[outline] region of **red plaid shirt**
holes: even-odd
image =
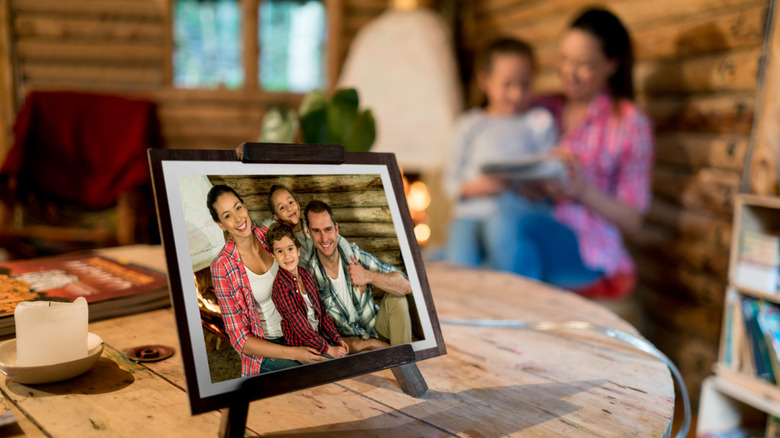
[[[284,269],[280,268],[273,284],[272,300],[282,317],[282,329],[287,345],[296,346],[308,346],[314,348],[322,354],[326,354],[329,346],[328,342],[335,345],[342,339],[338,332],[332,319],[324,310],[320,296],[311,274],[305,268],[298,266],[298,272],[319,321],[318,333],[314,331],[307,317],[307,305],[298,287],[298,283],[293,275]]]
[[[580,164],[581,178],[608,195],[645,213],[649,208],[651,193],[651,176],[654,156],[652,126],[647,116],[630,101],[622,100],[615,107],[615,101],[604,91],[590,103],[585,117],[577,126],[562,135],[560,145],[571,152]],[[573,229],[577,236],[583,260],[589,267],[602,270],[610,277],[616,274],[629,274],[635,271],[634,264],[622,243],[622,236],[617,226],[583,205],[573,202],[559,202],[555,208],[555,216],[557,220]],[[560,128],[564,102],[562,95],[542,99],[539,104],[552,112]]]
[[[243,354],[244,345],[248,337],[264,338],[263,331],[260,323],[256,305],[244,264],[234,241],[228,241],[211,265],[212,279],[228,337],[235,350],[241,354],[242,373],[243,377],[259,374],[262,357]],[[265,249],[268,250],[265,240],[266,227],[259,228],[253,226],[252,230]]]

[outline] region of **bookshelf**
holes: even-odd
[[[778,331],[769,330],[768,326],[775,314],[780,314],[780,291],[777,286],[780,269],[780,198],[742,194],[737,196],[729,258],[728,284],[725,295],[722,328],[717,363],[714,367],[715,374],[705,379],[702,386],[697,424],[697,437],[736,436],[728,434],[740,429],[748,430],[751,435],[758,431],[766,436],[778,436],[776,418],[780,418],[780,387],[775,381],[780,382],[780,363],[769,360],[773,353],[771,342],[764,334]]]

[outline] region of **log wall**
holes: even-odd
[[[702,377],[711,374],[711,365],[715,362],[726,281],[734,194],[738,192],[754,121],[760,62],[769,0],[656,0],[640,2],[628,0],[597,1],[618,15],[633,35],[636,58],[635,80],[639,103],[656,126],[656,162],[653,185],[654,199],[643,231],[630,242],[638,264],[640,281],[636,293],[645,314],[644,333],[673,359],[683,372],[692,397],[697,398]],[[521,38],[535,46],[540,65],[536,86],[540,92],[558,92],[560,83],[555,70],[558,37],[581,9],[594,3],[590,0],[486,0],[461,3],[459,48],[464,61],[469,62],[482,45],[501,34]],[[471,84],[471,72],[467,65],[463,69],[466,82]],[[473,85],[469,86],[472,103],[478,100]]]
[[[191,148],[232,149],[242,142],[258,139],[262,115],[272,106],[297,106],[302,96],[297,94],[271,93],[254,90],[176,90],[171,87],[171,8],[174,0],[0,0],[0,55],[3,59],[2,84],[12,84],[0,94],[3,122],[0,158],[4,156],[11,138],[10,123],[30,90],[51,89],[116,93],[133,97],[148,98],[158,103],[163,133],[169,148]],[[338,58],[328,66],[328,74],[335,78],[344,59],[350,42],[360,28],[386,8],[387,0],[325,0],[332,32],[327,48]],[[239,0],[247,11],[256,8],[256,0]]]
[[[338,223],[340,235],[374,255],[382,261],[395,266],[406,273],[401,257],[400,248],[380,175],[361,175],[272,176],[208,176],[213,184],[225,184],[235,189],[249,209],[250,216],[255,224],[261,224],[273,216],[267,205],[267,197],[272,185],[279,184],[287,186],[294,192],[301,209],[301,216],[307,203],[315,199],[325,202],[330,206]]]

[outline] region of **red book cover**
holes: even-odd
[[[0,276],[0,318],[12,316],[16,305],[23,301],[64,301],[71,302],[81,295],[90,303],[90,320],[132,313],[154,307],[163,307],[168,304],[167,277],[162,273],[102,256],[90,251],[41,258],[21,260],[0,263]],[[148,306],[138,306],[146,302]]]

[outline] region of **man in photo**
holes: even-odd
[[[308,268],[315,280],[327,312],[332,318],[352,353],[386,347],[412,342],[411,319],[406,295],[411,292],[410,282],[403,273],[393,266],[382,262],[355,244],[350,244],[351,254],[347,255],[338,243],[342,238],[330,207],[322,201],[312,200],[306,207],[304,214],[316,251],[309,260]],[[375,309],[372,286],[382,289],[385,293],[379,311]]]

